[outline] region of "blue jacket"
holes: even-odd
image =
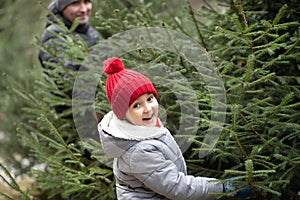
[[[125,120],[120,120],[110,111],[102,120],[98,126],[100,137],[105,153],[109,156],[114,158],[113,169],[116,180],[116,187],[117,195],[119,200],[142,200],[149,199],[153,200],[160,199],[185,200],[211,200],[217,197],[208,192],[223,192],[223,185],[212,178],[198,177],[187,175],[186,165],[179,147],[173,137],[167,129],[163,127],[148,127],[136,126],[131,124]]]

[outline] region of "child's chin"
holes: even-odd
[[[155,125],[155,120],[154,119],[147,121],[143,121],[144,126],[150,127],[154,127],[156,124]]]

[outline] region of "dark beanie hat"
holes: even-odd
[[[69,5],[73,3],[79,1],[77,0],[56,0],[56,8],[57,8],[59,12],[61,12]]]
[[[142,95],[148,93],[153,93],[156,98],[158,97],[158,93],[149,79],[143,75],[139,73],[129,69],[125,69],[123,63],[119,58],[114,57],[104,61],[104,65],[103,68],[104,72],[108,75],[106,82],[106,94],[113,111],[119,119],[123,119],[130,105],[138,98]]]

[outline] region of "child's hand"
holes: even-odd
[[[251,192],[251,188],[247,186],[245,187],[242,186],[237,184],[236,181],[240,181],[242,179],[238,177],[235,178],[230,178],[226,179],[226,180],[223,184],[223,192],[232,192],[236,191],[234,197],[242,199],[246,199],[250,197]]]

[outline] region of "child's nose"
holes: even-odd
[[[151,109],[151,105],[148,103],[146,103],[144,107],[144,112],[149,112]]]

